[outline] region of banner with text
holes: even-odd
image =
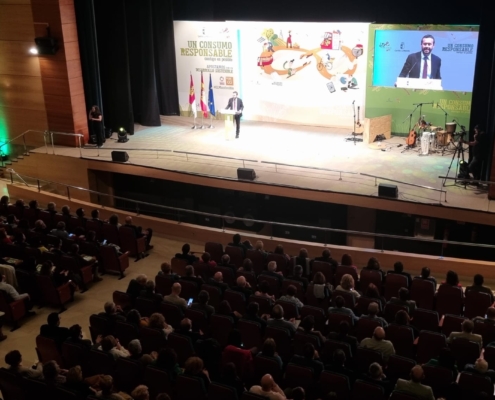
[[[201,110],[201,72],[203,72],[204,88],[207,100],[209,96],[209,88],[210,74],[212,81],[212,91],[217,110],[225,107],[234,90],[237,90],[238,49],[237,44],[237,30],[231,28],[229,23],[222,22],[174,21],[174,29],[178,90],[181,115],[186,116],[193,116],[189,102],[190,88],[190,74],[194,83],[196,106],[197,110]],[[199,118],[202,112],[197,112]]]
[[[349,128],[353,127],[354,109],[359,119],[364,117],[366,81],[366,69],[369,23],[313,23],[279,22],[230,22],[239,29],[240,68],[239,73],[240,94],[244,103],[244,118],[252,120],[323,126],[344,127]]]

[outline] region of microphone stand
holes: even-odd
[[[354,145],[356,145],[356,142],[362,142],[363,140],[362,138],[358,138],[357,136],[356,129],[356,115],[355,102],[354,100],[352,104],[353,108],[353,129],[352,136],[351,138],[347,138],[344,140],[354,142]]]
[[[447,124],[448,114],[446,110],[438,103],[437,102],[437,107],[441,109],[444,113],[444,128],[446,131]],[[449,146],[452,141],[452,140],[448,142],[446,146],[443,146],[442,153],[441,155],[443,156],[444,155],[447,148]],[[438,147],[438,142],[437,145]]]
[[[416,110],[420,107],[421,103],[417,104],[412,104],[416,106],[412,112],[404,119],[403,124],[409,117],[409,130],[407,133],[408,136],[412,129],[412,117]],[[407,145],[401,152],[402,153],[407,152],[405,151],[411,150],[414,146]],[[421,116],[421,112],[420,110],[420,114]],[[416,139],[417,141],[417,136]]]

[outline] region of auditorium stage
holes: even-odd
[[[362,142],[355,143],[344,141],[352,131],[347,129],[294,125],[252,121],[242,121],[240,139],[225,140],[223,121],[213,121],[215,128],[191,130],[192,119],[181,117],[161,117],[162,125],[158,127],[143,127],[138,125],[127,143],[116,143],[116,132],[99,150],[89,145],[82,150],[82,157],[110,162],[112,150],[126,150],[129,155],[129,162],[136,165],[229,179],[237,179],[237,167],[253,168],[257,175],[256,182],[326,191],[377,196],[379,191],[374,178],[361,174],[367,174],[393,180],[447,191],[447,203],[439,192],[401,183],[390,182],[382,179],[377,182],[395,184],[399,187],[399,200],[466,208],[481,211],[495,212],[495,206],[488,201],[486,192],[472,186],[454,186],[452,181],[447,181],[447,187],[443,187],[439,176],[445,175],[452,160],[452,151],[442,155],[438,153],[420,157],[418,148],[402,153],[406,144],[403,137],[395,137],[383,142],[381,148],[375,149]],[[78,148],[55,147],[55,154],[76,157],[80,157]],[[456,157],[449,175],[454,178],[457,161]],[[214,155],[236,158],[232,159],[215,158]],[[38,148],[36,152],[46,152],[46,148]]]

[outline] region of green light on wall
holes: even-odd
[[[8,141],[8,133],[6,119],[3,109],[3,108],[0,107],[0,146]],[[11,151],[11,146],[9,145],[5,145],[0,148],[1,153],[0,155],[3,156],[9,155]]]

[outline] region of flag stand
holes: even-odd
[[[198,129],[197,125],[196,124],[196,117],[194,117],[193,120],[193,124],[194,124],[191,129]]]
[[[197,128],[200,129],[205,129],[204,122],[204,117],[203,112],[201,113],[202,119],[201,126]]]
[[[214,127],[212,123],[212,115],[210,112],[210,124],[208,128],[211,129],[215,128]]]

